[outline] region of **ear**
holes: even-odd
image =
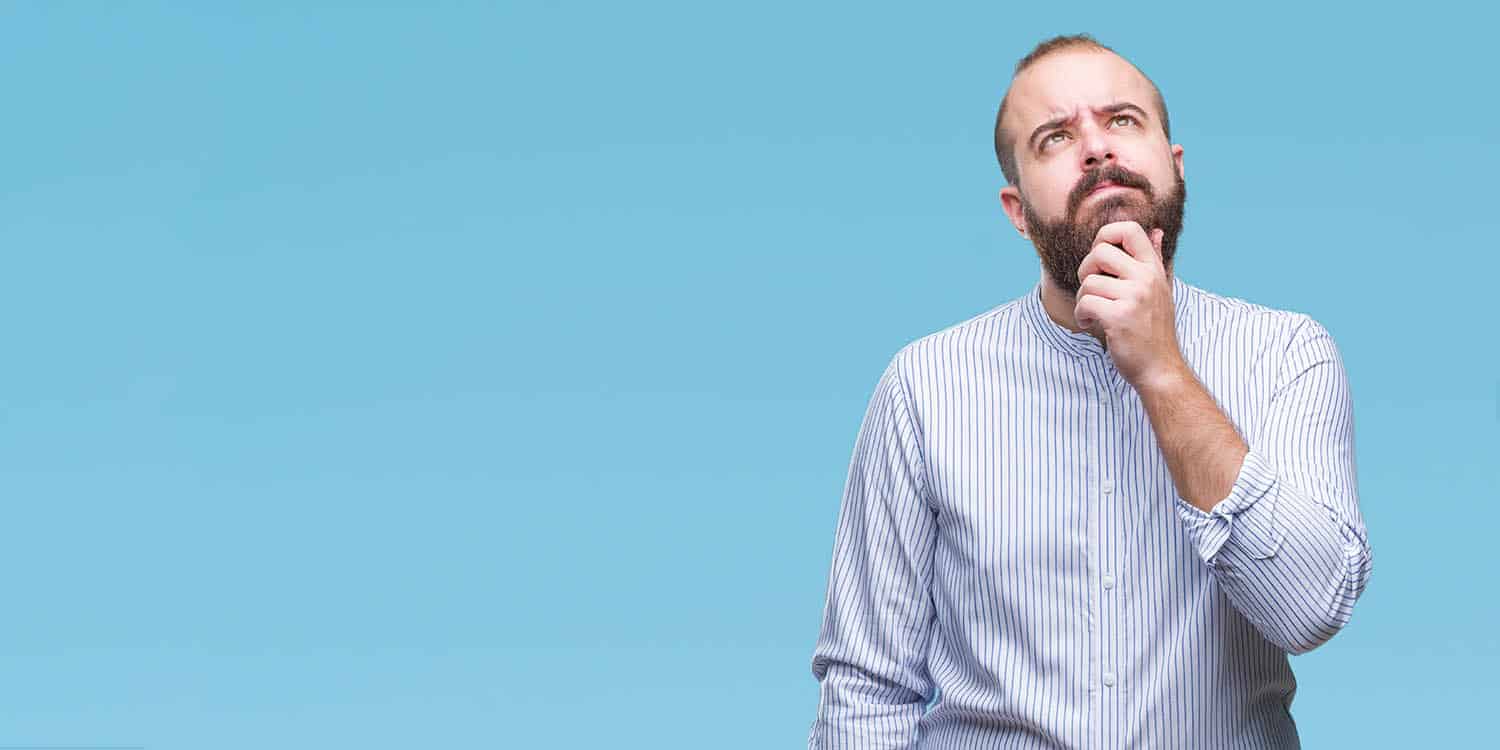
[[[1023,212],[1018,188],[1012,185],[1008,185],[1000,190],[999,194],[1003,208],[1011,222],[1023,238],[1030,239]]]
[[[1183,146],[1179,144],[1172,144],[1171,151],[1175,165],[1180,177],[1185,178],[1184,162],[1183,158],[1184,150]]]

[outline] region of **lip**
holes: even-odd
[[[1127,186],[1120,185],[1116,183],[1109,182],[1105,182],[1100,184],[1090,191],[1089,196],[1111,188],[1132,189]]]

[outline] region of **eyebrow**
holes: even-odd
[[[1033,131],[1027,142],[1028,150],[1035,150],[1037,139],[1047,131],[1061,126],[1071,121],[1074,116],[1066,115],[1055,118],[1044,123]],[[1145,121],[1149,121],[1149,115],[1140,107],[1129,102],[1116,102],[1095,109],[1096,112],[1113,115],[1123,111],[1132,110],[1140,116]]]

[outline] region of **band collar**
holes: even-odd
[[[1025,316],[1039,336],[1050,345],[1065,353],[1082,358],[1107,357],[1107,350],[1093,335],[1083,332],[1073,332],[1051,319],[1043,304],[1041,295],[1043,283],[1040,278],[1025,298],[1022,306]],[[1175,322],[1179,338],[1181,337],[1194,290],[1192,286],[1173,273],[1171,277]]]

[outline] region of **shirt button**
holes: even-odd
[[[1101,487],[1104,493],[1108,494],[1112,492],[1114,488],[1114,484],[1112,480],[1106,479],[1101,482]]]
[[[1102,582],[1104,589],[1109,589],[1113,587],[1114,583],[1114,576],[1107,574],[1103,576]]]
[[[1114,674],[1110,672],[1103,673],[1102,681],[1105,686],[1113,686],[1115,683],[1115,678]]]

